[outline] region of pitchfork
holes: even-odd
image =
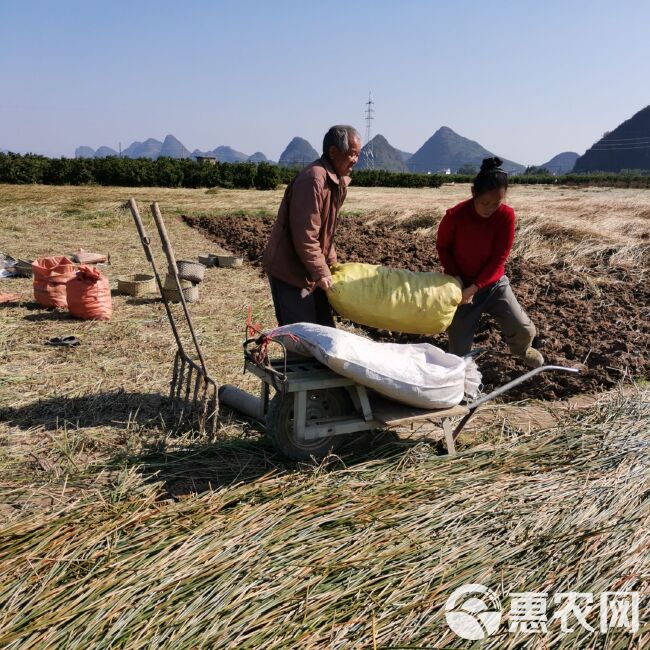
[[[132,197],[128,202],[147,258],[151,265],[177,346],[174,363],[169,396],[174,414],[179,413],[179,422],[189,415],[198,416],[199,431],[215,435],[218,418],[218,383],[208,374],[204,356],[195,332],[180,281],[175,259],[160,210],[157,203],[152,203],[150,207],[161,240],[162,248],[167,258],[169,273],[174,279],[185,317],[198,358],[198,363],[187,355],[184,348],[177,325],[153,257],[150,238],[148,238],[135,201]],[[199,410],[199,400],[202,404]]]

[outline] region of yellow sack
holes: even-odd
[[[343,317],[357,323],[380,329],[406,333],[431,335],[443,332],[447,329],[462,298],[461,286],[458,280],[451,276],[435,272],[414,272],[361,263],[345,263],[332,266],[333,289],[327,292],[331,306]]]

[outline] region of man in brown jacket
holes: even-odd
[[[335,327],[326,292],[333,286],[329,266],[336,262],[336,252],[333,242],[340,209],[346,197],[349,174],[360,154],[361,140],[358,132],[352,126],[338,125],[330,128],[324,137],[322,157],[305,167],[287,187],[263,256],[263,266],[269,276],[277,320],[280,325],[302,322],[310,322]]]

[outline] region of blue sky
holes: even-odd
[[[328,125],[348,121],[364,133],[364,103],[372,90],[376,113],[372,132],[383,134],[395,147],[413,152],[443,124],[505,157],[526,164],[540,163],[566,149],[581,153],[603,134],[650,103],[648,63],[650,59],[650,2],[625,0],[512,1],[379,2],[216,1],[84,0],[32,1],[0,0],[0,149],[71,156],[78,145],[126,147],[133,141],[174,133],[190,150],[226,144],[249,154],[259,150],[276,160],[293,135],[305,137],[317,148]]]

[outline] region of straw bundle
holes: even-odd
[[[263,477],[257,481],[173,502],[161,502],[159,487],[143,484],[133,469],[104,499],[93,497],[49,514],[13,522],[0,536],[0,646],[8,648],[171,647],[277,648],[470,647],[448,630],[441,610],[449,594],[462,584],[480,582],[500,594],[521,591],[570,591],[643,590],[647,573],[650,509],[647,499],[650,443],[650,395],[594,408],[587,416],[509,447],[469,451],[454,458],[438,457],[422,443],[402,453],[347,468]],[[523,637],[508,633],[506,623],[481,648],[633,648],[628,632],[614,630],[608,637],[574,626],[574,633],[564,635],[557,620],[546,635]],[[172,455],[166,469],[175,474]]]

